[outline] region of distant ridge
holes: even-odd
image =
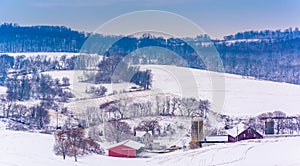
[[[198,36],[194,38],[185,38],[181,39],[173,38],[164,39],[163,37],[153,36],[151,34],[138,37],[132,36],[123,37],[119,36],[104,36],[100,34],[91,34],[75,31],[69,28],[62,26],[33,26],[25,27],[14,24],[4,24],[0,25],[0,53],[7,52],[77,52],[81,51],[89,53],[96,53],[100,55],[118,54],[125,55],[141,47],[141,42],[147,44],[144,46],[163,46],[179,55],[189,62],[193,62],[193,67],[204,69],[203,65],[199,65],[195,60],[195,52],[193,49],[200,51],[201,54],[211,54],[209,50],[216,48],[223,63],[225,73],[231,73],[240,75],[249,76],[259,79],[296,84],[300,84],[300,32],[298,28],[272,31],[270,30],[240,32],[234,35],[225,36],[223,40],[212,40],[206,35]],[[158,60],[159,64],[170,64],[170,57],[167,52],[158,52],[148,53],[144,55],[140,51],[141,55],[148,56],[143,63],[148,64],[154,63],[146,59],[153,58],[165,57]],[[89,42],[87,47],[82,48],[85,41]],[[108,47],[110,52],[107,54]]]

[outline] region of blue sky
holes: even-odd
[[[284,29],[290,27],[300,27],[300,0],[0,0],[0,23],[7,22],[17,23],[21,25],[65,25],[73,29],[91,32],[95,30],[101,25],[107,21],[122,14],[142,10],[160,10],[172,12],[183,16],[194,22],[198,25],[213,38],[220,38],[225,35],[233,34],[240,31],[252,30],[275,29]]]

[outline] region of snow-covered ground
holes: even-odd
[[[222,95],[224,95],[224,100],[221,104],[223,105],[221,112],[225,114],[237,116],[253,115],[254,116],[264,112],[279,110],[291,115],[300,114],[299,106],[300,90],[300,86],[291,84],[259,80],[255,80],[252,78],[246,78],[242,76],[230,74],[224,74],[180,67],[172,66],[147,65],[142,68],[146,68],[151,69],[153,73],[153,89],[184,96],[193,96],[208,99],[214,103],[215,102],[222,101]],[[222,82],[222,77],[224,78],[224,82]],[[224,84],[224,88],[222,88],[222,84]]]
[[[151,158],[143,159],[133,159],[115,158],[106,156],[92,155],[80,158],[76,164],[71,157],[63,160],[61,156],[55,156],[52,150],[53,148],[54,139],[52,135],[48,135],[36,133],[31,133],[12,131],[3,130],[3,127],[0,127],[0,166],[54,166],[91,166],[106,165],[113,166],[122,165],[127,166],[131,165],[148,166],[192,166],[197,165],[206,166],[217,165],[240,166],[240,165],[247,166],[259,165],[270,166],[276,165],[279,166],[292,166],[300,165],[300,160],[299,156],[300,152],[300,137],[288,138],[282,138],[258,140],[251,140],[234,143],[220,144],[202,148],[202,149],[183,151],[181,150],[166,154],[158,154]],[[0,126],[4,125],[0,122]]]
[[[299,106],[300,86],[291,84],[259,80],[256,80],[252,78],[246,78],[242,76],[230,74],[224,74],[180,67],[173,66],[151,65],[142,66],[142,69],[148,68],[152,70],[153,76],[153,85],[151,91],[137,92],[130,93],[119,95],[117,97],[141,100],[155,100],[155,95],[164,93],[178,95],[183,97],[192,96],[203,99],[208,99],[213,102],[213,109],[218,107],[222,109],[214,110],[228,115],[241,116],[255,116],[261,113],[279,110],[291,115],[300,114]],[[54,72],[46,72],[57,78],[70,77],[71,87],[78,98],[88,98],[92,96],[85,93],[86,87],[93,84],[78,82],[78,77],[82,74],[76,71],[52,71]],[[113,100],[117,96],[109,96],[107,97],[78,101],[68,104],[74,109],[81,111],[90,106],[95,106],[107,101]],[[107,95],[111,93],[115,90],[119,92],[122,88],[128,90],[134,85],[126,83],[122,83],[120,84],[104,84],[108,89]],[[214,105],[216,102],[218,106]]]
[[[147,68],[152,70],[153,74],[153,84],[152,91],[144,93],[132,93],[127,95],[133,98],[141,98],[144,100],[149,100],[145,97],[148,96],[165,93],[171,93],[182,96],[193,96],[212,101],[214,111],[220,112],[225,114],[239,116],[255,116],[264,112],[279,110],[291,115],[300,114],[299,106],[300,86],[286,83],[281,83],[268,81],[256,80],[252,78],[244,78],[246,77],[230,74],[223,74],[201,70],[173,66],[151,65],[146,65],[141,67],[143,69]],[[74,71],[53,71],[51,72],[45,72],[56,78],[69,77],[73,91],[77,99],[92,98],[91,94],[85,93],[86,88],[92,84],[79,82],[78,76],[82,76],[82,72]],[[55,52],[39,52],[35,53],[0,53],[3,54],[7,54],[12,56],[23,55],[27,57],[40,55],[43,56],[56,57],[58,58],[64,55],[68,56],[79,55],[79,53]],[[111,94],[114,91],[120,91],[123,89],[129,90],[134,85],[125,83],[120,84],[109,84],[103,85],[108,88],[107,94]],[[81,110],[81,107],[92,106],[96,104],[98,105],[98,100],[105,101],[110,101],[111,95],[110,97],[99,99],[82,101],[83,104],[72,103],[70,105],[77,107]],[[7,91],[5,87],[0,86],[0,94],[3,94]],[[256,39],[251,39],[248,41],[256,41]],[[226,86],[223,89],[222,85]]]
[[[5,94],[7,89],[6,87],[2,86],[0,86],[0,94]]]

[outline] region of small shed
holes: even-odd
[[[108,155],[114,157],[134,158],[136,158],[138,153],[140,153],[145,145],[135,141],[131,140],[126,140],[124,141],[113,145],[108,148]]]

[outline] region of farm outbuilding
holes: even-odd
[[[217,135],[215,136],[209,136],[205,138],[205,142],[218,143],[234,142],[235,142],[235,138],[230,135]]]
[[[135,141],[131,140],[127,140],[113,145],[108,148],[108,155],[114,157],[134,158],[136,158],[138,154],[139,153],[141,152],[143,147],[145,147],[145,145]]]
[[[248,127],[248,128],[240,133],[236,136],[236,141],[246,140],[251,139],[261,139],[264,137],[254,129],[250,127]]]
[[[153,137],[151,133],[152,132],[141,131],[137,130],[136,132],[135,130],[135,136],[137,139],[137,141],[145,145],[145,148],[151,148],[151,147],[153,143]]]
[[[261,139],[263,138],[262,134],[261,134],[255,130],[255,129],[251,127],[246,127],[248,128],[244,129],[244,125],[240,124],[235,127],[229,130],[227,130],[227,132],[229,136],[229,142],[233,142],[245,140],[252,139]]]

